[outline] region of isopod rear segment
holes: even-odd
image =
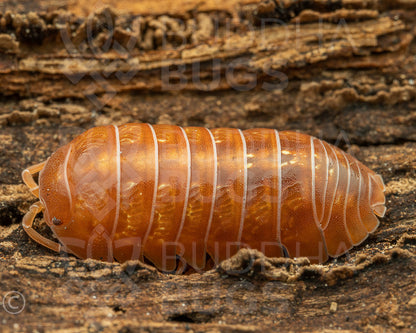
[[[266,129],[241,130],[228,128],[209,129],[198,127],[182,127],[167,125],[128,124],[121,126],[107,126],[92,128],[57,150],[47,161],[24,170],[22,179],[40,200],[33,205],[23,219],[24,230],[37,242],[53,250],[69,252],[79,257],[122,262],[132,259],[147,260],[163,271],[173,271],[185,263],[200,271],[207,267],[207,254],[215,264],[232,256],[242,247],[258,249],[268,256],[308,257],[313,263],[323,263],[330,257],[337,257],[363,241],[379,224],[377,216],[384,217],[385,209],[384,185],[381,177],[345,152],[317,138],[295,132]],[[60,242],[55,242],[40,235],[31,227],[35,216],[42,211],[46,222]],[[39,172],[39,187],[32,175]]]

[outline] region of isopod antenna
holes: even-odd
[[[61,251],[61,246],[60,244],[50,240],[41,235],[35,230],[33,228],[33,221],[37,214],[41,212],[44,208],[43,204],[39,201],[32,204],[28,211],[23,218],[22,223],[23,228],[30,238],[31,238],[36,242],[54,251],[59,252]],[[25,183],[29,188],[33,195],[39,198],[39,187],[33,178],[33,175],[41,171],[46,163],[47,162],[43,162],[32,166],[26,169],[22,173],[22,178]]]

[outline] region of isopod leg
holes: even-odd
[[[33,240],[42,245],[54,251],[59,252],[61,251],[61,245],[46,238],[33,229],[32,225],[34,220],[35,216],[43,210],[43,206],[39,200],[31,206],[29,210],[23,218],[22,223],[23,227],[25,231]]]
[[[26,169],[22,172],[22,178],[25,183],[29,188],[32,193],[37,197],[39,197],[39,188],[38,184],[34,181],[33,176],[33,174],[35,174],[41,171],[46,163],[46,161],[32,166]]]
[[[183,258],[179,258],[179,261],[177,266],[175,270],[175,274],[179,275],[183,274],[186,268],[187,268],[187,264],[185,260]]]

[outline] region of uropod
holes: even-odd
[[[247,129],[219,128],[210,130],[202,127],[185,127],[133,123],[120,126],[109,125],[90,129],[53,153],[48,160],[24,170],[22,175],[24,181],[39,201],[33,204],[23,219],[23,228],[33,240],[57,252],[64,251],[82,258],[92,258],[107,261],[147,260],[163,271],[182,271],[185,263],[197,270],[208,269],[208,261],[216,264],[233,255],[241,248],[254,248],[271,257],[287,256],[294,257],[306,256],[314,263],[323,263],[330,257],[340,256],[363,241],[379,224],[377,216],[383,217],[385,213],[384,183],[381,177],[350,155],[338,148],[314,137],[296,132],[267,129]],[[32,228],[33,219],[40,211],[60,243],[45,238]],[[39,172],[38,185],[32,176]]]

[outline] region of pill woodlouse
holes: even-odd
[[[207,258],[216,263],[235,254],[240,247],[256,248],[269,256],[309,257],[312,262],[325,262],[329,256],[337,257],[363,241],[379,224],[376,215],[382,217],[385,212],[384,184],[380,176],[340,149],[311,136],[289,131],[278,132],[272,129],[254,129],[244,130],[225,128],[211,129],[165,125],[128,124],[121,126],[106,126],[90,129],[56,151],[47,161],[24,170],[23,179],[40,201],[33,205],[23,219],[24,230],[37,242],[56,251],[67,251],[79,257],[123,262],[130,259],[147,259],[163,272],[179,269],[178,261],[185,262],[196,269],[206,269]],[[52,241],[38,234],[31,226],[35,217],[42,209],[46,221],[61,244]],[[31,175],[39,172],[39,187]]]

